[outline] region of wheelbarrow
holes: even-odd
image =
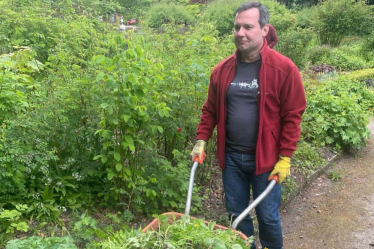
[[[190,212],[194,180],[196,170],[199,164],[202,164],[204,159],[206,155],[204,152],[202,159],[199,159],[198,156],[195,156],[193,165],[191,169],[186,205],[184,214],[176,212],[169,212],[161,214],[169,216],[169,222],[180,219],[184,215],[189,217]],[[231,227],[236,234],[240,236],[243,240],[247,241],[247,236],[240,232],[236,230],[238,225],[250,212],[254,208],[267,196],[275,185],[279,180],[278,176],[276,175],[271,178],[270,183],[263,193],[262,193],[242,212],[234,221],[231,226]],[[142,232],[145,232],[149,230],[157,230],[162,222],[156,218],[150,223],[142,229]],[[227,230],[227,227],[221,225],[215,224],[214,229],[218,229]],[[194,217],[190,217],[192,219],[197,219]],[[210,222],[206,221],[204,222],[207,224]]]

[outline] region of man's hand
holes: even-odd
[[[279,160],[274,167],[273,171],[270,173],[269,177],[273,176],[274,175],[278,175],[279,179],[279,183],[282,183],[285,178],[290,174],[290,170],[291,162],[290,164],[291,159],[290,157],[282,156],[281,157],[280,155]]]
[[[197,140],[195,145],[191,153],[190,154],[192,157],[192,161],[193,161],[196,155],[197,155],[200,160],[202,159],[205,145],[207,143],[203,140]]]

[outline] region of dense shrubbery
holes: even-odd
[[[180,5],[170,4],[158,4],[151,7],[147,15],[147,20],[149,27],[156,28],[160,28],[164,24],[172,24],[176,25],[181,24],[190,25],[194,25],[195,20],[194,16],[187,11],[186,7]]]
[[[300,29],[298,28],[294,30],[290,30],[287,32],[283,33],[278,36],[279,40],[275,48],[276,50],[290,58],[299,68],[304,68],[307,60],[307,55],[309,51],[310,44],[313,39],[314,35],[311,30],[307,29]]]
[[[357,1],[353,0],[341,0],[337,1],[333,0],[328,0],[323,2],[322,2],[315,8],[310,17],[310,22],[312,27],[317,33],[321,44],[328,44],[332,46],[338,46],[343,38],[350,35],[365,35],[372,31],[373,27],[373,18],[371,8],[370,6],[366,5],[365,0],[361,0]]]
[[[307,109],[303,117],[302,130],[303,137],[308,141],[311,141],[319,146],[332,145],[340,149],[355,148],[361,148],[369,134],[369,131],[366,126],[368,122],[368,113],[372,108],[374,104],[373,92],[366,88],[365,84],[354,81],[337,80],[324,82],[322,86],[315,89],[308,95],[307,102]]]

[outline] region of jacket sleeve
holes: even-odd
[[[278,38],[275,30],[274,27],[273,27],[269,29],[271,41],[270,42],[268,45],[271,49],[272,48],[277,44],[278,40]]]
[[[279,153],[284,156],[288,156],[291,157],[296,148],[297,143],[300,137],[301,130],[300,125],[302,119],[302,115],[306,108],[306,101],[304,89],[301,78],[300,74],[296,66],[294,66],[287,77],[285,84],[282,88],[280,93],[281,99],[280,119],[281,123],[280,142],[280,148]]]
[[[207,98],[202,108],[202,113],[200,117],[200,121],[198,125],[197,134],[197,139],[201,139],[205,141],[206,141],[210,138],[215,127],[217,123],[217,112],[216,108],[217,104],[217,93],[215,76],[216,74],[214,69],[213,72],[210,77],[210,81],[209,85]]]

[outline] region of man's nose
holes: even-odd
[[[244,36],[244,28],[240,27],[238,31],[237,30],[237,35],[240,36]]]

